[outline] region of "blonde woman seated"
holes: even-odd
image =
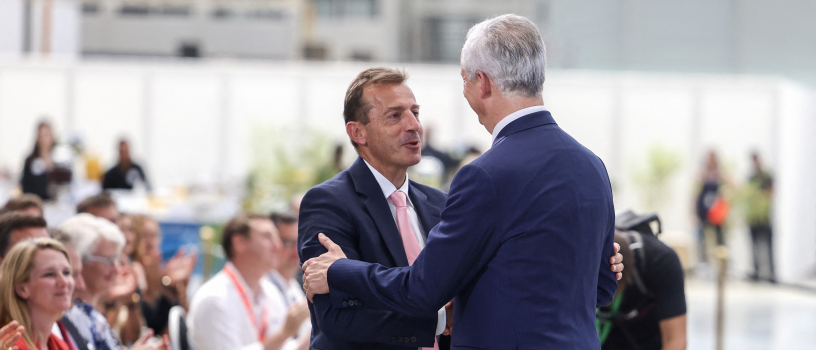
[[[13,345],[20,350],[30,349],[45,350],[73,350],[69,345],[52,333],[52,329],[64,312],[72,307],[72,296],[74,288],[74,281],[67,251],[61,243],[49,238],[39,238],[21,242],[14,246],[0,265],[0,324],[7,324],[16,321],[23,327],[22,337]],[[61,330],[64,338],[66,330]]]

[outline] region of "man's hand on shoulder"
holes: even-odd
[[[325,294],[329,293],[329,289],[327,277],[327,273],[330,266],[337,260],[347,258],[339,245],[330,240],[325,234],[321,233],[318,236],[320,243],[329,251],[319,256],[308,260],[302,266],[304,273],[303,279],[304,283],[303,288],[306,293],[309,300],[313,303],[313,296],[317,294]]]
[[[617,280],[621,280],[622,276],[622,272],[624,268],[623,261],[623,257],[620,253],[620,246],[618,243],[614,243],[614,251],[615,255],[610,258],[609,262],[611,265],[611,270],[616,273],[615,275]]]

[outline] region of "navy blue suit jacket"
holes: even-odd
[[[298,243],[301,262],[320,255],[327,251],[318,240],[318,234],[322,232],[341,247],[349,259],[371,262],[390,267],[402,267],[408,264],[401,237],[382,190],[370,170],[362,159],[358,158],[350,168],[307,192],[302,201],[299,216]],[[388,349],[401,350],[433,345],[437,322],[437,309],[410,315],[389,311],[366,308],[357,300],[348,300],[332,305],[328,295],[318,295],[310,306],[312,329],[311,349]],[[410,181],[409,196],[426,235],[439,222],[440,214],[445,204],[446,196],[442,191]]]
[[[440,223],[430,232],[427,245],[411,267],[396,268],[346,259],[337,260],[328,271],[330,298],[335,305],[346,300],[359,300],[367,307],[417,315],[430,314],[455,296],[452,349],[600,349],[595,323],[595,308],[610,303],[618,285],[607,259],[613,255],[614,215],[611,188],[606,169],[600,159],[558,127],[548,111],[530,114],[515,120],[502,129],[491,150],[460,170],[454,179]]]

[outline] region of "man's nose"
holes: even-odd
[[[404,119],[406,120],[408,130],[411,131],[417,131],[419,130],[421,126],[419,121],[418,118],[414,115],[412,111],[406,111],[407,115]]]

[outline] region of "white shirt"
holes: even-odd
[[[517,111],[509,115],[504,118],[494,127],[492,135],[492,142],[495,143],[496,139],[500,133],[502,129],[512,122],[520,118],[529,114],[546,110],[544,106],[532,106]]]
[[[302,286],[294,279],[286,280],[278,271],[274,270],[268,275],[270,282],[280,291],[281,301],[287,307],[283,311],[283,317],[285,317],[289,306],[299,301],[306,299],[306,296],[302,289]],[[295,338],[299,340],[301,336],[310,337],[311,331],[311,322],[308,317],[301,325]]]
[[[398,190],[406,193],[406,205],[410,223],[413,230],[418,241],[420,249],[424,249],[426,244],[422,228],[419,222],[416,212],[409,196],[409,183],[407,174],[404,182],[399,189],[378,171],[374,168],[366,161],[364,161],[374,176],[381,188],[391,211],[396,224],[396,206],[390,198],[391,195]],[[444,331],[447,321],[445,308],[443,307],[438,312],[438,321],[436,329],[436,335],[440,335]]]
[[[187,317],[188,336],[193,348],[200,350],[217,350],[230,349],[253,350],[264,350],[263,343],[259,340],[257,328],[253,324],[244,306],[243,301],[233,282],[226,273],[222,270],[201,286],[194,296],[190,305],[190,311]],[[284,326],[287,310],[282,301],[283,297],[276,287],[266,278],[261,278],[261,293],[254,295],[252,290],[248,286],[241,275],[237,272],[237,278],[251,303],[255,319],[260,319],[263,308],[267,310],[267,327],[265,338],[275,334]],[[298,345],[293,339],[289,339],[283,344],[282,349],[293,349]],[[237,271],[229,261],[227,265]]]

